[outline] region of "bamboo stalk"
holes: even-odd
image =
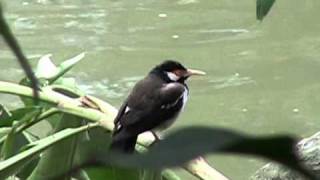
[[[99,125],[108,131],[112,131],[114,126],[113,121],[117,113],[117,109],[108,103],[101,100],[97,98],[90,96],[86,96],[99,107],[99,110],[89,108],[81,107],[81,102],[77,99],[73,99],[53,91],[49,88],[44,88],[39,93],[39,100],[45,102],[56,105],[59,110],[63,112],[75,115],[99,123]],[[183,166],[184,169],[199,179],[204,180],[229,180],[225,176],[212,167],[205,161],[203,157],[199,157],[189,162],[187,165]],[[33,92],[31,88],[13,83],[6,82],[0,81],[0,93],[4,93],[33,98]],[[138,138],[138,143],[144,146],[149,146],[154,140],[154,136],[150,133],[145,133]]]

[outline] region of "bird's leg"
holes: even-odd
[[[161,140],[161,136],[160,138],[161,135],[157,134],[155,131],[151,131],[155,139],[155,141],[160,141]]]

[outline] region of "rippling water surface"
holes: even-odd
[[[190,80],[189,84],[191,91],[189,102],[182,116],[173,129],[185,126],[201,125],[226,127],[256,135],[286,133],[295,134],[302,137],[310,135],[319,130],[320,88],[319,78],[320,60],[320,24],[315,20],[319,15],[320,3],[316,0],[303,1],[297,0],[289,0],[277,1],[269,15],[262,24],[255,20],[255,1],[216,0],[212,1],[196,0],[173,0],[169,1],[143,0],[130,1],[112,0],[85,1],[81,0],[26,0],[12,1],[4,0],[6,16],[29,59],[34,66],[40,57],[49,53],[53,54],[52,58],[57,63],[85,51],[87,56],[66,76],[75,77],[81,88],[88,93],[96,95],[118,106],[119,106],[136,81],[140,79],[156,64],[165,59],[177,59],[187,66],[204,70],[209,75]],[[219,156],[208,157],[212,165],[233,179],[246,180],[264,161],[251,158],[243,158],[236,156]],[[0,66],[4,68],[0,72],[0,80],[18,81],[23,75],[10,52],[0,40]],[[13,107],[18,105],[11,96],[1,95],[0,103],[6,103]],[[186,179],[193,179],[189,175],[183,174]]]

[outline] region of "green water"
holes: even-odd
[[[53,53],[53,59],[58,63],[81,52],[86,52],[86,58],[67,75],[75,77],[85,91],[119,106],[134,83],[141,78],[156,64],[165,59],[177,59],[187,66],[207,71],[207,76],[190,80],[189,84],[191,92],[188,104],[185,111],[172,129],[184,126],[203,125],[231,128],[254,135],[288,133],[304,137],[314,133],[320,129],[318,121],[320,114],[319,80],[320,58],[320,23],[316,20],[320,15],[320,2],[316,0],[287,0],[277,1],[271,12],[262,24],[255,20],[255,1],[214,0],[210,1],[198,0],[138,0],[134,1],[104,0],[95,1],[75,0],[66,1],[60,0],[23,0],[13,1],[5,0],[4,4],[7,18],[28,57],[34,66],[40,56],[49,53]],[[219,156],[209,156],[210,164],[232,179],[245,180],[265,161],[254,158],[245,158],[237,156]],[[0,40],[0,66],[4,67],[0,72],[0,80],[17,81],[23,74],[10,52]],[[0,102],[13,107],[17,105],[13,97],[1,95]],[[193,179],[188,175],[183,173],[184,179]]]

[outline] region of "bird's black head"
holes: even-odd
[[[168,72],[172,72],[176,70],[188,71],[187,70],[181,63],[180,63],[176,61],[172,60],[167,60],[157,66],[156,67],[157,69]]]
[[[204,72],[199,71],[185,68],[182,64],[176,61],[172,60],[167,60],[157,66],[150,72],[157,75],[164,79],[165,81],[170,82],[177,82],[184,83],[185,80],[192,75],[197,75],[195,74],[201,75],[199,74],[204,74]]]

